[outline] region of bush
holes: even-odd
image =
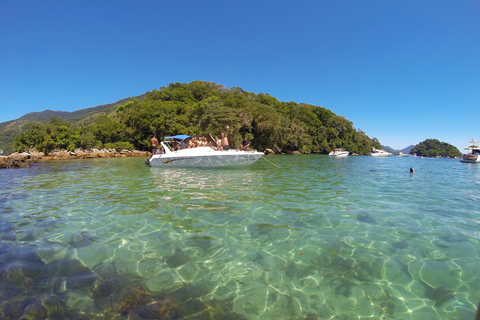
[[[106,143],[104,146],[104,148],[109,149],[122,150],[124,149],[129,150],[133,150],[135,149],[132,143],[128,142],[117,142],[113,143]]]

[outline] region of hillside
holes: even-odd
[[[150,150],[149,140],[154,132],[160,138],[169,135],[181,133],[196,136],[218,136],[229,126],[228,138],[231,146],[238,147],[244,136],[252,142],[251,146],[258,150],[272,149],[287,153],[298,151],[305,153],[328,153],[334,148],[343,148],[357,154],[368,154],[374,147],[379,148],[380,144],[377,138],[369,138],[361,129],[355,129],[352,122],[323,107],[302,103],[280,101],[268,94],[261,93],[255,94],[236,87],[229,89],[221,85],[210,82],[195,81],[190,83],[173,83],[145,95],[143,99],[126,99],[108,107],[98,107],[91,110],[82,110],[72,113],[62,113],[46,122],[33,122],[21,127],[23,132],[15,139],[14,150],[19,152],[35,149],[47,153],[55,149],[70,150],[92,148],[100,148]],[[38,115],[34,113],[31,117],[38,119]]]
[[[113,103],[83,109],[71,112],[46,110],[45,111],[28,113],[17,119],[0,123],[0,147],[6,155],[14,152],[13,145],[14,137],[19,135],[26,130],[25,125],[31,122],[38,122],[45,123],[56,117],[58,117],[66,121],[76,123],[84,122],[88,124],[92,122],[97,117],[101,115],[108,115],[114,113],[116,108],[117,107],[133,99],[143,101],[148,92],[135,97],[125,98]]]
[[[454,158],[458,158],[462,156],[462,154],[456,147],[445,142],[441,142],[436,139],[426,139],[426,140],[416,145],[411,151],[412,154],[416,154],[417,156],[428,157],[435,157]]]

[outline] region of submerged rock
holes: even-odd
[[[121,295],[119,307],[120,311],[125,313],[129,313],[143,305],[149,302],[150,298],[149,292],[141,286],[136,284],[125,288]]]
[[[211,300],[203,303],[196,299],[191,300],[187,303],[182,304],[180,312],[180,316],[185,319],[200,320],[206,319],[217,320],[222,320],[226,319],[231,320],[246,320],[246,318],[239,314],[232,311],[233,306],[231,301],[227,300]]]
[[[78,248],[86,246],[91,244],[96,241],[85,233],[79,233],[81,234],[76,234],[72,235],[68,243],[72,248]]]
[[[47,311],[40,305],[36,303],[32,303],[32,304],[27,305],[24,310],[23,315],[21,319],[38,320],[42,320],[46,318],[47,316]]]
[[[37,298],[37,304],[42,306],[45,310],[47,313],[48,317],[54,319],[57,317],[63,317],[66,313],[67,309],[66,307],[66,303],[59,297],[53,294],[44,294]]]
[[[434,287],[427,283],[421,279],[419,279],[419,282],[424,286],[425,290],[425,297],[435,302],[435,304],[434,302],[435,307],[439,307],[444,303],[449,300],[455,298],[454,293],[452,290],[447,289],[443,286],[439,287]]]
[[[25,275],[22,268],[22,264],[19,264],[21,263],[15,261],[5,266],[2,273],[5,280],[12,283],[12,284],[17,285],[22,284],[25,278]]]
[[[136,309],[129,315],[127,317],[128,320],[153,319],[172,319],[178,315],[179,311],[179,303],[176,301],[169,298],[165,298],[160,300],[151,302]]]
[[[188,256],[180,249],[176,248],[173,254],[169,256],[166,257],[165,260],[166,265],[170,268],[176,268],[185,264],[188,262]]]
[[[13,298],[15,299],[4,301],[4,302],[0,304],[0,319],[18,319],[22,317],[24,308],[30,303],[23,298]]]
[[[68,289],[78,289],[92,286],[97,279],[97,275],[92,271],[88,271],[81,274],[69,277],[66,282],[66,285]]]
[[[109,296],[116,291],[120,289],[128,284],[129,280],[126,276],[122,275],[119,275],[111,279],[105,280],[101,280],[97,281],[93,289],[92,290],[92,295],[94,298],[97,297],[107,297]]]
[[[58,261],[57,266],[57,270],[59,275],[62,276],[75,276],[75,275],[87,273],[92,271],[83,263],[83,262],[77,259],[64,259],[66,260]]]
[[[54,319],[57,317],[63,316],[66,314],[67,310],[67,306],[65,302],[59,297],[53,294],[42,294],[41,296],[37,298],[37,303],[43,307],[47,313],[48,317]]]
[[[358,219],[359,221],[371,224],[375,224],[376,222],[377,221],[368,214],[369,213],[361,212],[363,213],[359,213],[357,217],[357,221]]]

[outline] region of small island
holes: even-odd
[[[416,145],[410,152],[410,154],[415,154],[422,157],[433,157],[454,158],[458,158],[462,155],[460,151],[454,146],[445,142],[441,142],[436,139],[426,139],[426,140]]]

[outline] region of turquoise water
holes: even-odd
[[[169,319],[473,319],[480,293],[480,165],[461,163],[457,160],[443,159],[350,157],[337,159],[321,155],[267,156],[275,166],[262,159],[250,167],[230,169],[162,169],[145,166],[143,158],[119,158],[40,163],[26,169],[0,171],[0,266],[2,270],[0,288],[0,315],[14,319],[33,314],[39,319]],[[415,167],[416,174],[409,174],[409,167]]]

